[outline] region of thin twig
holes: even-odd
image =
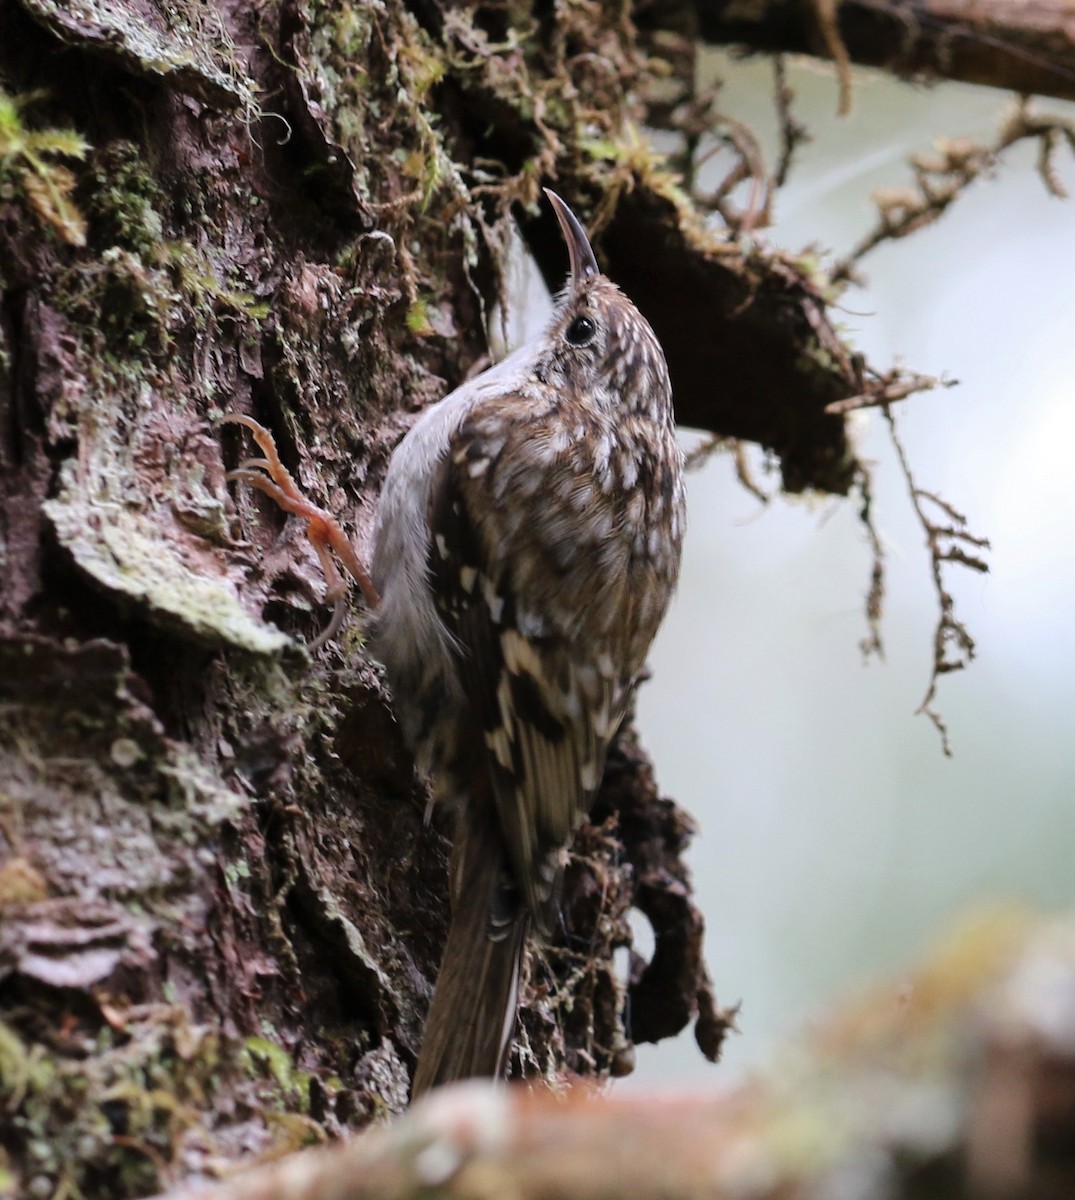
[[[869,408],[890,406],[915,394],[937,388],[955,386],[958,381],[945,377],[938,378],[916,373],[893,371],[876,379],[875,383],[864,392],[830,403],[824,409],[825,413],[832,415],[845,415],[850,412]]]
[[[716,453],[730,453],[733,457],[736,477],[741,486],[764,505],[769,504],[774,497],[757,482],[749,461],[747,445],[739,439],[729,438],[714,434],[707,437],[685,456],[685,470],[690,471],[701,469]]]
[[[773,58],[774,80],[774,102],[779,123],[781,153],[773,178],[774,189],[782,188],[787,180],[794,154],[799,145],[812,140],[805,126],[793,117],[791,110],[794,92],[787,80],[786,61],[785,56],[779,54]]]
[[[821,38],[825,49],[835,66],[838,84],[838,95],[837,116],[846,116],[851,112],[852,102],[852,77],[850,56],[839,30],[837,0],[811,0],[809,5],[815,19],[817,31]]]
[[[925,535],[930,561],[930,570],[940,613],[934,631],[932,669],[926,693],[916,712],[927,715],[940,734],[945,755],[950,757],[952,752],[947,725],[934,705],[940,676],[966,668],[975,656],[975,642],[963,623],[955,616],[954,601],[945,584],[944,569],[946,564],[957,564],[985,574],[990,569],[984,559],[966,548],[989,550],[989,540],[969,533],[966,517],[934,492],[918,487],[891,410],[887,407],[882,409],[901,471],[907,484],[912,506]],[[948,524],[939,524],[927,510],[931,504],[945,514]]]
[[[858,485],[861,502],[859,515],[866,532],[872,555],[870,582],[866,595],[865,612],[869,632],[859,643],[865,659],[875,654],[884,661],[884,649],[881,630],[886,589],[885,550],[882,540],[874,523],[872,513],[873,497],[871,473],[866,465],[861,464],[858,478]]]
[[[964,139],[938,141],[935,154],[916,154],[908,160],[915,176],[913,185],[903,188],[878,190],[875,194],[879,218],[874,228],[858,242],[847,256],[834,265],[831,276],[832,283],[852,282],[857,278],[855,268],[862,258],[883,243],[901,238],[938,220],[972,183],[992,172],[1002,154],[1020,141],[1038,141],[1038,173],[1050,195],[1064,197],[1067,193],[1056,169],[1055,154],[1065,144],[1075,155],[1075,120],[1056,116],[1038,116],[1030,111],[1028,97],[1022,97],[1014,113],[1006,122],[991,145],[980,144]]]

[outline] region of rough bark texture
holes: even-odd
[[[417,410],[445,393],[486,355],[488,313],[499,296],[513,212],[550,281],[565,270],[551,218],[538,210],[539,185],[554,182],[594,226],[599,251],[665,340],[682,420],[775,450],[788,488],[846,492],[858,470],[842,424],[824,406],[874,386],[829,325],[819,284],[794,263],[711,233],[634,127],[649,116],[648,88],[677,67],[654,30],[641,42],[628,7],[349,3],[0,0],[0,1191],[37,1196],[132,1197],[254,1151],[285,1150],[403,1107],[445,928],[445,829],[423,825],[425,791],[403,750],[357,618],[338,642],[311,656],[304,651],[324,620],[314,556],[271,504],[224,478],[249,453],[237,429],[213,425],[227,411],[251,413],[273,428],[286,461],[311,497],[347,517],[362,547],[389,452]],[[716,1057],[725,1026],[701,957],[702,925],[681,858],[692,824],[657,788],[645,757],[629,737],[613,758],[592,825],[583,831],[568,878],[562,941],[531,956],[515,1070],[534,1077],[629,1071],[632,1042],[668,1037],[694,1018],[701,1048]],[[656,954],[621,983],[612,965],[635,906],[654,924]]]

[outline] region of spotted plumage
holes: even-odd
[[[676,582],[684,525],[682,458],[674,436],[670,383],[663,353],[647,321],[598,268],[584,233],[566,205],[549,193],[571,253],[572,275],[545,333],[425,412],[392,456],[374,536],[373,580],[382,598],[373,633],[374,649],[385,665],[399,718],[420,765],[432,775],[437,797],[457,809],[452,926],[415,1080],[415,1091],[464,1075],[498,1073],[510,1038],[522,943],[530,923],[546,934],[555,921],[562,860],[599,784],[605,760]]]

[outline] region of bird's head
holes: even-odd
[[[593,403],[613,415],[625,411],[639,412],[661,421],[671,421],[671,391],[665,356],[650,325],[634,305],[600,269],[586,233],[575,214],[555,192],[544,189],[561,228],[569,253],[570,275],[551,320],[542,335],[535,366],[540,378],[570,394],[591,398]]]

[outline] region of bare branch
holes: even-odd
[[[952,387],[958,382],[945,377],[939,378],[897,370],[893,370],[876,378],[865,392],[830,403],[824,410],[829,415],[842,415],[866,408],[885,407],[903,400],[914,394],[940,387]]]
[[[1038,116],[1032,113],[1024,96],[991,145],[981,145],[966,139],[938,139],[934,154],[917,154],[908,159],[916,178],[910,187],[877,189],[874,196],[880,214],[875,227],[859,241],[849,254],[834,265],[831,275],[833,283],[857,282],[856,267],[862,258],[883,243],[901,238],[937,221],[973,182],[993,172],[1001,155],[1017,143],[1028,140],[1038,141],[1038,172],[1049,194],[1063,198],[1067,193],[1056,171],[1055,152],[1064,143],[1075,154],[1075,122],[1059,116]]]
[[[859,515],[866,533],[872,554],[870,581],[866,596],[865,611],[869,633],[859,642],[864,658],[876,655],[883,660],[884,654],[881,625],[886,587],[884,546],[873,520],[872,511],[873,498],[872,479],[869,469],[863,464],[861,468],[858,485],[861,502]]]
[[[984,574],[990,569],[982,558],[966,550],[966,546],[989,550],[990,545],[987,539],[972,534],[966,527],[966,518],[937,494],[917,485],[891,410],[884,407],[883,412],[914,511],[924,532],[930,560],[930,569],[938,606],[938,619],[934,630],[931,674],[925,695],[917,711],[930,719],[940,734],[945,755],[950,757],[952,752],[947,725],[934,704],[940,676],[964,669],[975,657],[975,642],[963,623],[956,617],[953,597],[945,585],[944,570],[946,564],[961,565]],[[951,524],[939,524],[928,511],[927,505],[933,505],[944,513]]]
[[[698,27],[702,39],[718,44],[744,45],[773,53],[814,54],[883,68],[903,78],[962,80],[1011,91],[1075,98],[1075,58],[1069,33],[1071,10],[1067,0],[1035,0],[1034,4],[966,0],[841,0],[828,20],[816,2],[801,5],[790,0],[765,0],[761,3],[732,5],[711,0],[697,0]]]
[[[773,60],[774,74],[774,100],[779,123],[781,148],[780,158],[773,176],[775,188],[779,189],[786,183],[794,154],[800,144],[813,140],[805,126],[794,118],[791,111],[791,105],[794,98],[794,91],[787,82],[786,61],[784,55],[776,55]]]

